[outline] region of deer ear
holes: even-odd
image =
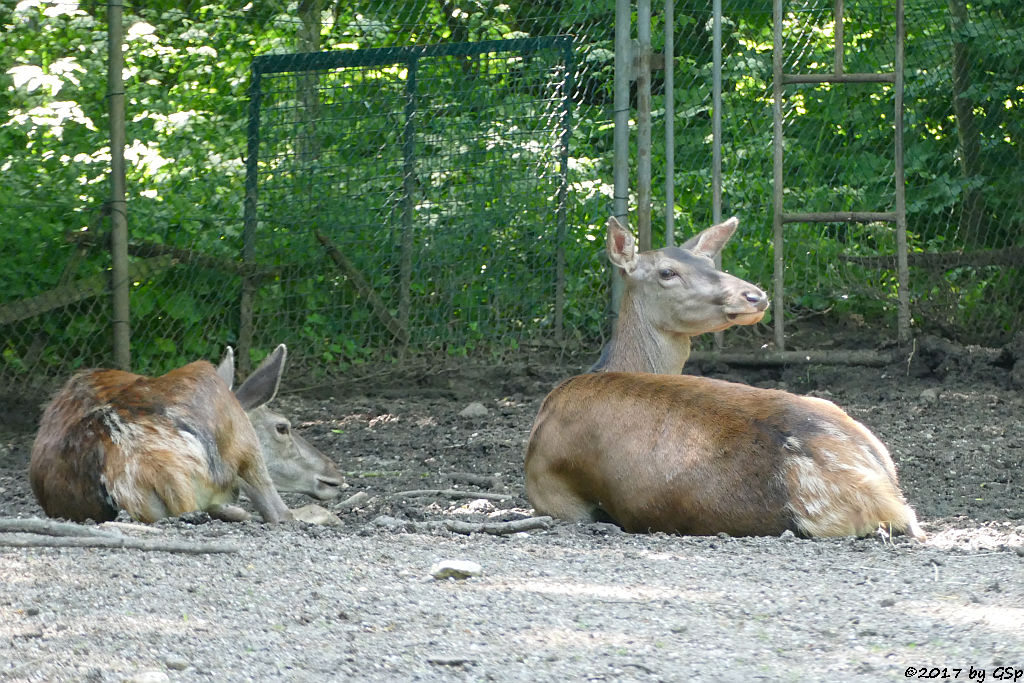
[[[685,249],[712,258],[718,254],[738,227],[738,219],[734,216],[721,223],[711,226],[681,245]]]
[[[232,347],[228,346],[220,363],[216,369],[217,374],[222,378],[230,390],[233,386],[234,380],[234,356]]]
[[[607,233],[606,244],[606,251],[610,262],[627,273],[631,272],[636,268],[639,258],[634,237],[622,224],[616,217],[612,216],[606,222]]]
[[[236,397],[246,411],[259,407],[271,401],[277,393],[286,357],[286,348],[284,344],[280,344],[243,383],[235,392]]]

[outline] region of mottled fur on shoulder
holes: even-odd
[[[255,431],[238,400],[211,364],[200,360],[154,378],[116,370],[98,369],[81,371],[72,376],[45,409],[33,448],[29,470],[32,489],[47,515],[79,521],[114,519],[121,508],[134,518],[146,522],[230,503],[237,497],[238,477],[280,502],[270,482]],[[282,503],[264,509],[265,517],[279,518],[285,509]]]

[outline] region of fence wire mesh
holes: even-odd
[[[365,364],[397,365],[455,357],[488,362],[536,352],[553,361],[561,351],[595,352],[608,333],[603,223],[611,208],[614,3],[572,1],[490,3],[410,0],[340,3],[312,0],[296,4],[126,3],[125,10],[132,359],[135,370],[153,374],[242,342],[254,362],[281,340],[289,344],[292,383],[330,380]],[[82,3],[1,1],[0,92],[0,234],[4,271],[0,297],[1,382],[7,387],[46,385],[81,366],[111,364],[108,248],[105,7]],[[1002,345],[1021,329],[1024,193],[1020,193],[1024,9],[1014,0],[906,1],[905,150],[911,309],[915,334],[937,333],[963,342]],[[891,85],[789,86],[784,100],[787,210],[891,210],[894,194]],[[870,347],[895,336],[894,232],[889,224],[793,224],[786,227],[786,294],[771,311],[786,317],[793,348]],[[725,269],[770,288],[772,280],[772,18],[770,5],[723,0],[723,214],[740,216],[741,228],[724,257]],[[675,13],[675,219],[680,239],[711,223],[712,23],[709,2],[676,0]],[[892,2],[844,2],[844,62],[848,73],[893,70],[895,28]],[[784,2],[785,71],[826,72],[834,62],[833,0]],[[246,213],[253,59],[298,54],[290,71],[268,75],[261,87],[257,203]],[[309,53],[353,55],[437,45],[437,55],[418,64],[412,92],[408,61],[308,69]],[[655,245],[662,243],[664,218],[663,72],[653,73]],[[443,54],[447,45],[568,36],[571,56],[556,48]],[[730,349],[753,348],[771,339],[766,325],[725,333]],[[572,114],[567,159],[563,159],[565,104]],[[654,50],[661,51],[665,26],[655,11]]]
[[[259,58],[254,64],[252,120],[250,126],[250,191],[260,197],[247,217],[255,264],[273,263],[282,270],[257,293],[253,324],[258,346],[302,330],[302,351],[341,369],[380,357],[383,351],[466,355],[483,345],[495,354],[532,340],[561,338],[564,251],[573,54],[568,38],[494,41]]]

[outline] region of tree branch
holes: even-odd
[[[466,498],[481,499],[496,501],[504,501],[512,499],[512,495],[452,489],[427,489],[425,490],[412,490],[394,493],[388,496],[393,498],[402,497],[413,497],[436,496],[452,499],[462,499]]]
[[[234,545],[216,544],[196,544],[184,542],[133,538],[116,532],[78,524],[35,518],[0,518],[0,546],[29,548],[50,547],[88,547],[130,549],[196,554],[237,552],[238,548]]]
[[[475,533],[484,533],[492,535],[507,535],[537,529],[549,529],[552,523],[552,518],[547,516],[540,516],[521,519],[505,522],[475,523],[458,520],[451,520],[444,522],[444,527],[454,533],[469,535]]]
[[[374,526],[391,531],[409,531],[419,533],[429,533],[441,529],[460,534],[469,535],[475,533],[484,533],[492,535],[506,535],[538,529],[549,529],[554,520],[549,516],[542,516],[519,519],[507,522],[493,522],[477,523],[460,520],[437,520],[417,522],[402,520],[387,516],[379,516],[370,523]]]
[[[34,517],[35,518],[0,518],[0,532],[38,534],[61,537],[120,538],[122,534],[112,531],[108,531],[95,527],[66,522],[62,522]]]
[[[325,249],[330,257],[338,267],[352,283],[358,292],[367,302],[375,315],[401,344],[406,344],[409,339],[409,331],[390,312],[386,305],[359,270],[331,240],[323,232],[316,230],[315,236]]]
[[[239,551],[236,546],[223,544],[194,544],[183,542],[117,537],[96,536],[88,537],[58,537],[11,534],[0,534],[0,546],[28,548],[55,547],[132,549],[148,551],[157,551],[192,554],[231,553]]]

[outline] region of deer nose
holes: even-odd
[[[756,306],[761,310],[767,307],[767,299],[766,294],[758,290],[748,290],[743,293],[743,297],[747,302]]]
[[[342,481],[336,477],[324,476],[316,476],[316,480],[319,485],[330,488],[338,488],[342,485]]]

